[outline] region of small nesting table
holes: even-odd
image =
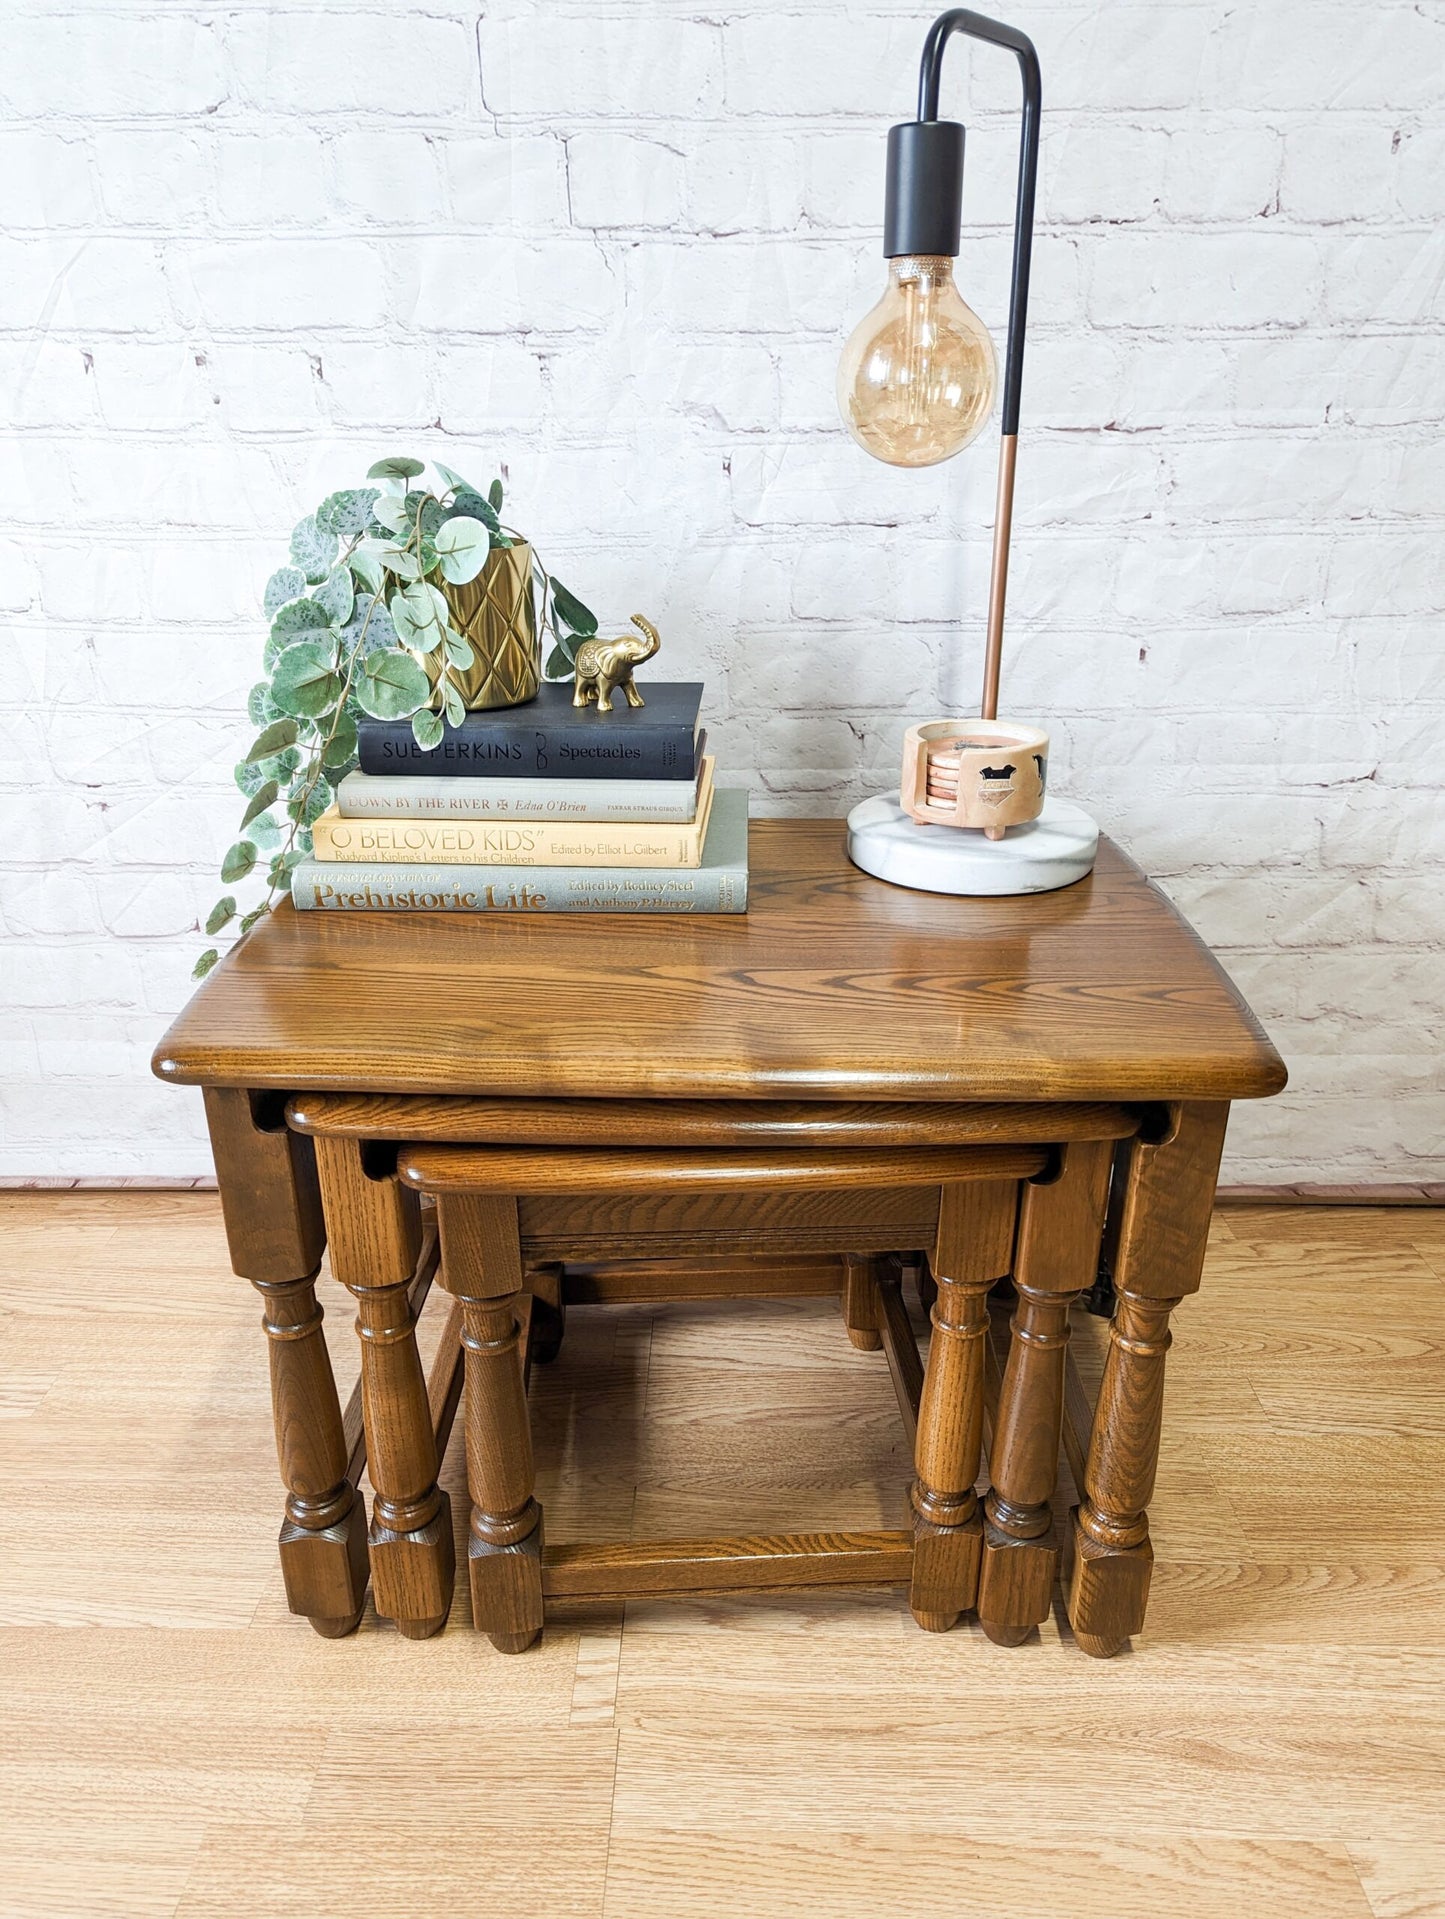
[[[465,1385],[474,1613],[499,1649],[517,1652],[537,1635],[546,1596],[905,1583],[919,1625],[940,1631],[971,1606],[997,1643],[1018,1644],[1046,1614],[1061,1559],[1069,1619],[1084,1651],[1107,1656],[1142,1626],[1152,1557],[1148,1533],[1172,1306],[1198,1286],[1229,1102],[1279,1091],[1283,1064],[1216,962],[1160,893],[1107,841],[1087,880],[1031,899],[961,900],[896,890],[851,867],[838,821],[755,822],[747,917],[272,915],[207,978],[155,1051],[158,1076],[203,1088],[233,1266],[262,1292],[285,1509],[279,1544],[290,1606],[331,1637],[354,1629],[371,1579],[379,1611],[417,1638],[445,1622],[455,1578],[452,1522],[437,1466]],[[555,1353],[571,1301],[839,1292],[853,1344],[884,1349],[916,1452],[909,1532],[544,1545],[526,1428],[525,1365]],[[356,1296],[362,1363],[357,1395],[341,1410],[314,1289],[328,1238],[333,1275]],[[1102,1385],[1092,1407],[1068,1358],[1069,1308],[1102,1268],[1116,1298]],[[437,1272],[452,1301],[430,1380],[417,1354],[416,1315]],[[902,1302],[905,1271],[934,1311],[926,1372]],[[1062,1440],[1081,1498],[1060,1538],[1050,1509]],[[988,1296],[1013,1279],[1013,1318],[990,1333]],[[366,1466],[374,1489],[369,1527],[356,1486]],[[989,1491],[973,1493],[986,1430]]]

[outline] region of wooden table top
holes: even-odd
[[[1102,841],[1095,874],[1053,894],[997,900],[957,899],[898,889],[861,873],[847,859],[839,820],[754,821],[747,916],[495,915],[297,912],[287,903],[260,924],[203,982],[155,1051],[153,1070],[175,1083],[317,1090],[601,1097],[945,1100],[1226,1099],[1270,1096],[1286,1083],[1281,1060],[1217,962],[1167,900],[1114,845]]]

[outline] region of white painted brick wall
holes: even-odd
[[[238,804],[229,780],[262,639],[258,595],[296,517],[387,450],[421,451],[481,474],[506,461],[519,520],[608,618],[654,610],[675,671],[707,676],[714,741],[763,814],[838,809],[889,777],[905,722],[975,693],[993,484],[990,444],[929,475],[891,474],[850,447],[832,411],[837,345],[878,288],[883,129],[910,112],[926,8],[797,0],[584,0],[190,6],[187,0],[13,0],[0,79],[0,606],[8,641],[0,719],[0,1000],[4,1061],[0,1174],[196,1176],[208,1167],[197,1100],[149,1081],[148,1049],[181,1000]],[[1012,10],[1041,48],[1047,118],[1005,705],[1055,729],[1055,771],[1189,911],[1276,1034],[1295,1074],[1289,1094],[1237,1115],[1227,1169],[1234,1180],[1413,1181],[1444,1178],[1445,702],[1440,639],[1445,603],[1445,9],[1438,0],[1024,0]],[[963,278],[991,325],[1004,321],[1017,81],[1007,58],[954,46],[945,97],[972,125]]]

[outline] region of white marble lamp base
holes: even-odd
[[[876,796],[860,803],[848,815],[848,854],[853,863],[872,876],[905,888],[962,896],[1011,896],[1052,891],[1078,881],[1092,870],[1097,852],[1098,826],[1083,809],[1065,800],[1047,796],[1037,819],[1008,829],[1002,839],[990,840],[979,830],[916,823],[903,811],[896,794]]]

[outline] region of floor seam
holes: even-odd
[[[628,1624],[628,1605],[623,1600],[618,1637],[617,1668],[613,1704],[614,1747],[612,1788],[609,1800],[609,1814],[599,1919],[605,1919],[609,1900],[618,1780],[620,1768],[620,1742],[622,1729],[617,1720],[617,1695],[620,1691],[621,1668],[625,1653]],[[645,1427],[651,1378],[652,1349],[656,1320],[655,1310],[648,1317],[642,1384],[640,1423]],[[628,1527],[628,1540],[634,1537],[638,1486],[635,1478]]]
[[[1343,1840],[1343,1851],[1354,1875],[1366,1908],[1374,1919],[1381,1919],[1380,1910],[1371,1898],[1352,1845],[1348,1840]]]

